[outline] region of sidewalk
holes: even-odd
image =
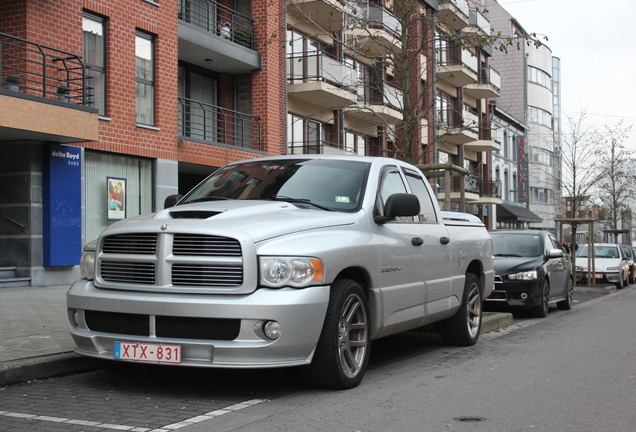
[[[35,379],[42,379],[97,367],[99,363],[94,360],[77,355],[72,352],[74,344],[69,332],[66,314],[66,293],[68,286],[53,286],[51,287],[32,287],[0,288],[0,386],[24,382]]]

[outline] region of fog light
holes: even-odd
[[[268,321],[264,326],[263,331],[264,329],[264,334],[269,338],[273,340],[275,340],[279,338],[281,334],[281,326],[279,322],[273,321]]]
[[[73,316],[73,320],[75,324],[75,325],[79,326],[80,322],[80,312],[77,310],[75,310],[75,311],[72,316]]]
[[[520,297],[524,300],[528,298],[528,294],[526,293],[522,293]]]

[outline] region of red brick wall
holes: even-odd
[[[258,154],[235,149],[190,142],[181,142],[178,138],[178,34],[177,1],[162,1],[159,7],[140,0],[6,0],[0,3],[0,31],[76,54],[82,55],[82,12],[87,11],[106,17],[107,45],[107,120],[100,120],[98,141],[76,144],[87,148],[139,156],[184,161],[204,165],[219,166],[234,160],[254,157]],[[270,2],[266,0],[255,0],[252,5],[258,49],[262,54],[263,68],[253,74],[253,115],[261,117],[266,153],[279,154],[285,151],[285,123],[286,115],[284,31],[285,27],[285,2]],[[135,30],[142,30],[155,36],[156,58],[156,130],[136,127],[135,68]],[[219,105],[233,109],[233,77],[222,76],[219,82]]]

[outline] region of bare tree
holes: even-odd
[[[562,178],[562,186],[572,211],[571,216],[575,218],[583,217],[581,210],[589,200],[591,194],[604,172],[603,167],[598,162],[599,143],[602,142],[602,135],[595,126],[589,123],[584,109],[576,116],[566,116],[566,124],[561,138]]]
[[[602,145],[597,153],[596,163],[601,167],[603,171],[597,184],[597,193],[603,204],[603,210],[607,212],[610,218],[611,229],[616,230],[621,228],[619,223],[623,212],[629,210],[628,204],[633,194],[636,177],[636,158],[632,157],[632,152],[627,150],[622,143],[631,129],[632,125],[625,126],[621,120],[616,126],[605,126]]]

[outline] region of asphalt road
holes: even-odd
[[[636,334],[636,290],[633,286],[609,295],[575,295],[577,302],[570,312],[552,308],[547,318],[534,320],[520,313],[511,327],[483,335],[476,347],[458,348],[444,346],[437,334],[410,332],[377,341],[373,346],[369,371],[359,388],[338,392],[307,389],[294,369],[240,371],[147,366],[104,362],[110,367],[97,371],[0,389],[0,431],[100,431],[117,430],[165,432],[175,430],[186,432],[219,431],[449,431],[633,431],[636,420]]]

